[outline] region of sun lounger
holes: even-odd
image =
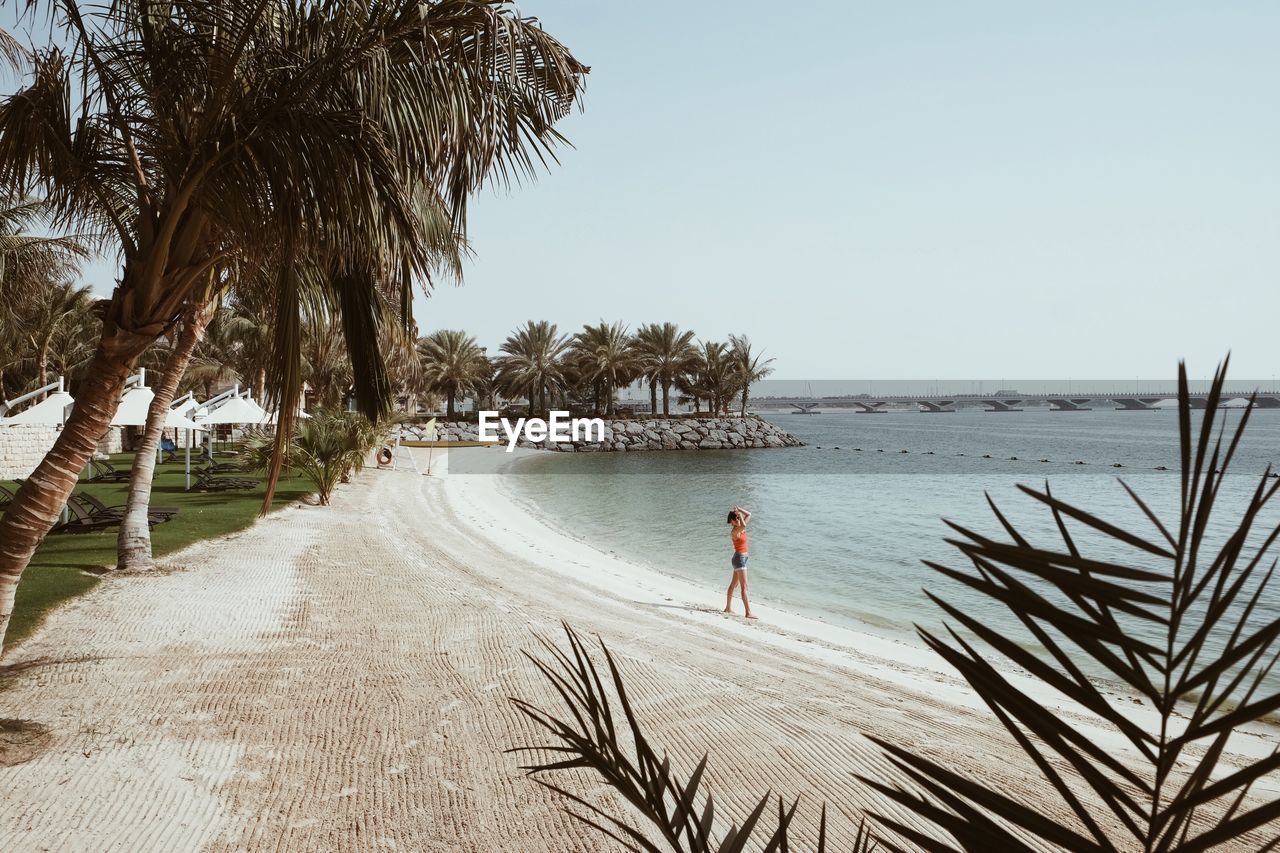
[[[94,514],[91,508],[77,500],[77,495],[73,494],[66,504],[67,521],[56,525],[50,530],[51,534],[95,532],[120,525],[121,516]]]
[[[93,514],[104,516],[115,515],[123,518],[126,509],[126,505],[108,506],[97,497],[87,492],[77,492],[72,495],[70,499],[77,500]],[[152,526],[158,523],[162,523],[170,520],[180,512],[180,507],[161,507],[151,506],[148,510],[149,519]]]
[[[256,488],[259,484],[260,480],[245,478],[233,478],[216,476],[216,472],[204,469],[193,472],[195,479],[188,491],[211,491],[250,490]]]
[[[117,469],[107,460],[101,460],[93,459],[90,463],[93,472],[86,482],[121,482],[129,480],[131,476],[131,469]]]

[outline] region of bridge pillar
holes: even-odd
[[[1123,398],[1113,397],[1112,401],[1118,405],[1117,411],[1146,411],[1155,410],[1152,404],[1161,400],[1163,398]],[[1196,399],[1192,397],[1191,404],[1192,408],[1204,408],[1204,401],[1200,400],[1198,406]]]
[[[956,409],[952,407],[956,401],[950,400],[941,400],[936,402],[923,400],[917,401],[917,403],[922,413],[942,413],[944,412],[955,413]]]
[[[871,414],[888,413],[881,407],[885,406],[885,402],[875,402],[869,405],[860,401],[854,400],[853,404],[859,408],[854,413],[867,413]]]
[[[1051,406],[1051,411],[1091,411],[1092,409],[1083,405],[1092,401],[1091,398],[1073,398],[1071,399],[1061,398],[1047,400]]]
[[[987,412],[1018,412],[1023,410],[1015,406],[1023,401],[1019,399],[1013,399],[1006,398],[1002,399],[984,399],[980,401],[992,408],[984,410]]]

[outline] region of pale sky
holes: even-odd
[[[1229,349],[1236,377],[1270,377],[1280,370],[1276,341],[1280,305],[1280,113],[1275,104],[1280,75],[1280,6],[1272,2],[901,2],[715,3],[530,0],[520,5],[592,67],[584,111],[562,125],[577,147],[535,185],[479,198],[469,233],[476,253],[462,288],[445,285],[416,308],[422,330],[463,327],[493,351],[511,329],[528,319],[550,319],[567,331],[597,320],[672,321],[712,339],[743,332],[775,358],[778,378],[1171,377],[1180,356],[1201,376]]]

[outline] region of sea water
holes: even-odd
[[[1042,490],[1047,481],[1054,495],[1159,543],[1161,536],[1117,480],[1124,478],[1176,537],[1180,496],[1177,413],[1173,410],[1059,412],[1035,409],[1001,414],[968,409],[953,413],[767,415],[768,419],[805,440],[807,447],[790,449],[571,454],[547,453],[529,460],[511,480],[517,495],[556,525],[606,551],[706,587],[710,604],[718,601],[731,576],[727,511],[735,504],[751,509],[749,578],[751,593],[766,603],[832,623],[905,637],[917,623],[933,630],[942,624],[942,613],[924,594],[925,588],[989,624],[1014,630],[1020,626],[1004,606],[928,568],[926,561],[971,571],[971,563],[946,539],[958,537],[944,519],[1008,542],[987,501],[987,494],[1028,539],[1044,547],[1064,548],[1048,508],[1018,490],[1019,483]],[[1269,464],[1280,462],[1280,411],[1255,410],[1223,490],[1208,538],[1219,546],[1239,520],[1240,510]],[[1085,531],[1079,523],[1068,524],[1086,556],[1168,572],[1168,562]],[[1280,585],[1258,605],[1258,618],[1280,617]],[[1260,520],[1252,545],[1280,521],[1279,497]],[[1239,422],[1240,411],[1219,410],[1229,429]]]

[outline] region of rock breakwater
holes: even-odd
[[[746,417],[646,419],[603,419],[605,427],[603,440],[554,443],[520,440],[517,446],[565,452],[600,452],[774,448],[803,446],[804,442],[761,417],[750,415]],[[479,440],[477,424],[447,421],[437,425],[437,435],[440,441],[457,442],[473,442]],[[420,426],[408,425],[404,427],[404,437],[410,440],[427,438]]]

